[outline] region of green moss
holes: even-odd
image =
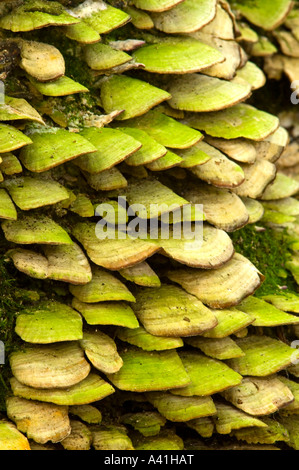
[[[256,229],[256,226],[249,225],[244,228],[236,232],[231,235],[236,251],[244,255],[265,275],[266,279],[256,293],[256,296],[277,293],[281,292],[281,287],[286,285],[289,292],[296,292],[296,284],[290,272],[286,270],[285,265],[286,261],[290,258],[290,254],[287,235],[285,232],[278,232],[268,227],[261,227],[262,231]]]
[[[7,363],[7,358],[14,346],[14,320],[17,309],[17,304],[13,298],[12,293],[13,289],[13,282],[8,275],[6,270],[3,264],[3,260],[0,260],[0,277],[1,281],[0,288],[0,340],[4,343],[5,351],[5,359]],[[5,405],[4,401],[7,390],[7,382],[8,372],[7,364],[3,365],[0,365],[0,411],[5,410]]]
[[[10,376],[10,370],[8,360],[8,358],[11,352],[21,347],[21,342],[17,335],[14,333],[15,318],[18,312],[24,308],[23,304],[29,301],[32,302],[33,296],[32,298],[33,293],[19,289],[15,281],[9,273],[6,268],[3,256],[0,259],[0,340],[4,343],[5,349],[5,364],[0,366],[0,412],[5,410],[5,397],[9,387],[8,380]]]

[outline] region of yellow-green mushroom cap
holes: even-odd
[[[197,129],[201,130],[214,137],[219,137],[229,139],[244,137],[250,139],[259,141],[264,139],[274,132],[278,128],[279,122],[278,118],[272,115],[259,110],[247,104],[238,104],[225,110],[209,113],[210,114],[205,113],[191,116],[186,121],[187,124]]]
[[[17,4],[12,10],[8,12],[1,18],[0,25],[1,28],[15,32],[25,32],[49,26],[71,25],[79,22],[79,20],[70,15],[59,2],[42,0],[30,0],[23,4]]]
[[[91,44],[85,47],[84,52],[84,57],[89,67],[93,70],[100,71],[104,71],[124,64],[132,60],[132,57],[124,52],[119,50],[117,50],[106,44],[97,43],[95,44]]]
[[[28,41],[22,40],[20,43],[20,49],[21,59],[20,66],[31,76],[38,81],[45,82],[57,79],[63,76],[65,72],[65,66],[64,57],[57,48],[51,45],[44,43],[33,41]]]
[[[84,450],[90,450],[92,439],[92,433],[86,425],[79,421],[74,420],[70,420],[71,432],[68,437],[67,437],[61,441],[61,444],[65,450],[73,450],[77,451]]]
[[[202,139],[203,135],[199,132],[162,113],[158,110],[153,110],[140,117],[130,120],[124,124],[127,126],[140,129],[148,133],[148,134],[162,145],[169,148],[177,149],[183,149],[191,147]]]
[[[195,296],[205,304],[213,308],[225,308],[237,305],[241,300],[254,292],[260,285],[264,278],[251,262],[238,253],[235,253],[232,259],[218,269],[208,271],[204,270],[185,269],[175,270],[168,273],[168,278],[181,285],[186,291]]]
[[[4,221],[1,225],[7,240],[18,244],[39,244],[62,245],[70,245],[73,243],[66,231],[49,217],[45,216],[34,217],[33,215],[21,215],[18,220]]]
[[[149,411],[150,412],[146,412],[128,413],[121,417],[121,421],[125,424],[127,424],[131,426],[145,436],[154,436],[159,434],[161,427],[165,425],[166,419],[158,413]]]
[[[132,329],[126,328],[118,328],[117,333],[117,337],[123,341],[138,347],[146,351],[161,351],[171,349],[175,349],[183,346],[183,340],[180,338],[176,338],[164,336],[156,336],[149,333],[141,326],[137,328]]]
[[[247,99],[251,93],[251,86],[247,83],[222,80],[214,77],[209,77],[202,74],[192,74],[190,75],[181,77],[171,81],[167,87],[167,89],[171,95],[169,102],[170,106],[176,109],[193,112],[205,112],[218,111],[232,106]]]
[[[195,0],[185,0],[169,10],[165,12],[153,13],[152,17],[156,28],[166,33],[190,33],[199,30],[209,23],[215,18],[216,12],[216,0],[202,0],[200,3]]]
[[[286,312],[288,312],[299,313],[299,297],[297,294],[288,292],[289,293],[269,294],[268,294],[262,297],[264,300],[272,304],[277,308]]]
[[[0,450],[31,450],[29,443],[26,437],[22,433],[18,431],[14,424],[10,422],[5,420],[0,420]]]
[[[218,188],[205,184],[199,185],[189,185],[188,189],[184,192],[184,196],[191,202],[195,204],[203,204],[203,208],[206,218],[206,220],[218,228],[230,232],[239,229],[248,223],[249,215],[245,206],[239,197],[226,189]]]
[[[205,162],[190,168],[190,171],[198,178],[216,187],[233,188],[240,186],[244,182],[245,178],[244,172],[240,165],[226,157],[227,156],[214,147],[204,142],[199,142],[197,145],[200,150],[207,154],[210,158]]]
[[[27,309],[25,313],[20,313],[17,318],[15,331],[24,341],[33,343],[46,344],[56,342],[77,340],[83,338],[82,325],[82,318],[80,314],[68,306],[55,301],[41,303],[35,307],[33,306]]]
[[[268,186],[275,179],[276,175],[276,166],[272,163],[268,161],[263,159],[257,158],[255,162],[251,164],[241,164],[241,167],[244,173],[244,180],[238,187],[234,188],[234,191],[237,195],[254,199],[259,198],[263,195]]]
[[[39,113],[24,99],[5,96],[5,103],[0,105],[0,121],[7,121],[28,120],[40,123],[40,124],[44,124],[43,120]]]
[[[139,451],[146,450],[164,451],[167,450],[180,451],[184,449],[184,443],[182,439],[173,432],[169,432],[168,430],[165,432],[161,432],[158,436],[148,437],[138,436],[134,441],[135,450]]]
[[[289,442],[289,435],[287,429],[280,423],[275,419],[267,417],[264,417],[262,421],[268,427],[254,427],[238,429],[233,432],[234,435],[238,440],[245,441],[250,444],[256,444],[260,443],[265,444],[272,444],[278,441],[283,442]]]
[[[197,336],[186,339],[186,343],[201,350],[205,355],[210,357],[214,359],[224,360],[243,356],[244,354],[241,349],[230,337],[220,338],[209,338],[201,336]]]
[[[70,414],[78,417],[83,421],[89,424],[100,424],[102,420],[102,416],[100,411],[94,406],[90,405],[74,405],[69,407],[69,412]]]
[[[271,185],[267,186],[265,190],[261,196],[261,200],[266,201],[276,199],[282,199],[296,195],[299,191],[299,182],[296,180],[282,173],[278,172],[275,179]]]
[[[248,61],[245,65],[245,66],[238,70],[236,74],[236,78],[235,80],[236,82],[240,79],[244,80],[251,85],[253,91],[254,90],[255,90],[263,87],[266,83],[266,77],[264,73],[254,62]]]
[[[146,288],[138,290],[136,296],[136,303],[133,308],[138,318],[149,333],[158,336],[175,337],[194,336],[212,328],[217,325],[217,321],[212,312],[193,296],[187,293],[183,290],[173,285],[162,285],[161,287],[154,290],[150,288]],[[176,304],[173,306],[173,299],[176,299]]]
[[[258,201],[257,200],[245,197],[241,197],[241,199],[247,210],[249,217],[248,224],[253,224],[257,222],[263,217],[264,213],[264,208],[262,204]]]
[[[90,371],[90,366],[84,358],[84,353],[77,342],[62,343],[47,345],[28,345],[22,350],[13,353],[10,357],[10,364],[13,374],[19,382],[30,387],[42,389],[68,387],[73,385],[81,381],[86,378]]]
[[[253,4],[247,1],[243,2],[239,0],[233,0],[233,7],[239,10],[244,17],[248,20],[255,25],[260,27],[266,30],[272,30],[279,26],[285,19],[293,6],[293,2],[290,0],[265,0],[257,2]]]
[[[94,174],[100,173],[111,168],[117,164],[123,161],[140,149],[142,144],[134,138],[116,129],[105,128],[97,129],[92,127],[82,130],[80,135],[90,142],[96,149],[97,151],[89,155],[83,155],[78,157],[74,162],[77,165],[84,171]]]
[[[69,196],[67,190],[62,185],[51,179],[35,178],[27,176],[11,179],[6,179],[2,185],[8,191],[15,203],[20,209],[25,211],[57,203],[68,198]]]
[[[186,397],[172,395],[171,393],[165,392],[152,392],[146,394],[146,397],[159,412],[163,416],[168,420],[174,422],[183,422],[202,417],[214,415],[216,411],[215,406],[211,397],[200,397],[196,396]]]
[[[161,283],[160,279],[157,275],[149,265],[145,261],[131,267],[120,270],[119,272],[123,278],[124,278],[128,281],[133,282],[138,285],[145,287],[160,287]]]
[[[217,414],[215,417],[215,425],[217,433],[224,435],[230,434],[234,430],[246,428],[253,428],[254,433],[257,428],[267,428],[267,424],[261,420],[260,420],[249,415],[225,402],[218,401],[214,403],[216,404]]]
[[[122,75],[113,75],[102,82],[101,91],[101,99],[105,112],[109,113],[116,110],[124,110],[116,119],[119,120],[127,120],[144,114],[153,107],[170,98],[170,94],[144,81],[126,76]],[[132,100],[132,95],[134,96],[134,100]]]
[[[92,445],[95,450],[116,450],[120,451],[129,450],[134,450],[134,448],[130,438],[128,436],[126,431],[124,427],[120,426],[112,426],[114,425],[106,426],[92,427]]]
[[[290,389],[274,375],[266,378],[252,377],[247,377],[242,380],[242,383],[237,386],[222,392],[222,396],[228,401],[238,408],[251,415],[256,416],[268,415],[276,412],[277,410],[293,401],[294,397]]]
[[[132,2],[136,7],[141,9],[144,10],[152,12],[161,12],[169,10],[173,8],[178,4],[182,2],[184,0],[133,0]]]
[[[101,0],[86,0],[80,4],[76,7],[71,10],[73,16],[82,20],[99,34],[104,34],[109,32],[126,24],[130,20],[130,16],[122,10],[115,8]]]
[[[31,137],[30,138],[14,127],[6,124],[0,123],[0,151],[1,153],[13,151],[32,143]]]
[[[21,165],[17,157],[11,153],[9,151],[8,153],[2,154],[0,158],[2,159],[1,163],[0,164],[0,168],[3,173],[4,174],[8,176],[20,173],[22,173],[23,170]]]
[[[272,327],[282,325],[295,324],[299,324],[299,319],[295,315],[291,315],[280,310],[274,306],[270,304],[259,298],[251,296],[245,299],[238,305],[238,309],[250,315],[255,318],[252,326],[268,327]]]
[[[179,357],[175,351],[149,352],[139,349],[131,347],[120,353],[123,361],[123,366],[116,374],[107,374],[107,376],[114,386],[121,390],[140,392],[172,389],[174,387],[186,386],[190,381],[188,376]]]
[[[127,181],[123,175],[116,167],[109,168],[111,169],[101,171],[100,173],[93,174],[85,173],[84,175],[86,179],[89,186],[97,191],[109,191],[126,188],[128,184]]]
[[[235,370],[243,375],[257,376],[262,377],[275,373],[287,367],[299,359],[299,352],[295,349],[278,340],[265,336],[259,336],[254,335],[239,339],[236,341],[245,354],[243,357],[232,359],[228,361],[228,364]]]
[[[124,284],[109,272],[97,267],[93,269],[92,280],[83,286],[70,286],[70,292],[80,301],[86,303],[93,303],[109,301],[125,301],[134,302],[135,298]]]
[[[198,396],[209,396],[235,386],[242,382],[242,376],[229,367],[224,363],[206,356],[196,351],[180,351],[179,354],[185,368],[192,382],[186,387],[176,389],[171,391],[173,394],[187,397]]]
[[[156,44],[152,44],[146,45],[134,51],[132,55],[136,62],[142,63],[146,71],[154,73],[165,74],[182,74],[198,72],[223,61],[224,57],[218,50],[207,45],[202,42],[191,39],[180,38],[174,38],[165,40]]]
[[[254,163],[257,157],[257,152],[255,148],[254,143],[248,140],[242,138],[230,140],[219,138],[214,138],[206,135],[205,141],[222,152],[230,158],[240,163]]]
[[[19,397],[11,396],[6,399],[7,414],[10,419],[16,423],[18,430],[26,434],[28,438],[32,438],[36,443],[44,444],[49,441],[55,443],[60,441],[69,435],[71,429],[69,420],[67,407],[63,406],[58,406],[52,403],[46,404],[35,401],[30,401]]]
[[[99,239],[96,234],[96,226],[93,222],[81,223],[80,222],[73,228],[73,233],[75,237],[84,247],[90,259],[96,264],[110,270],[119,270],[133,265],[145,260],[161,248],[155,241],[144,239],[130,238],[129,235],[122,237],[118,237],[118,233],[115,234],[113,238]]]
[[[133,166],[137,166],[151,163],[157,160],[166,155],[167,150],[164,146],[160,144],[151,137],[147,133],[140,129],[127,127],[121,127],[120,130],[124,133],[129,135],[141,143],[143,146],[126,159],[126,164]]]
[[[223,265],[232,258],[234,251],[233,245],[227,233],[210,226],[207,224],[203,224],[196,234],[195,228],[191,226],[193,237],[184,237],[184,234],[181,234],[181,239],[176,239],[175,233],[175,229],[170,230],[169,240],[162,234],[159,243],[162,248],[162,253],[172,258],[181,263],[195,268],[212,269],[219,267]]]
[[[100,41],[101,37],[97,31],[96,31],[86,23],[82,19],[80,22],[72,25],[68,25],[62,28],[65,35],[68,38],[83,44],[92,44]]]
[[[96,369],[101,371],[105,373],[114,373],[120,370],[123,364],[123,362],[117,351],[117,347],[113,339],[107,335],[98,330],[93,332],[91,331],[87,331],[83,333],[83,338],[80,340],[80,344],[90,362],[91,362]]]
[[[59,128],[50,128],[42,132],[35,132],[29,135],[34,143],[27,150],[24,148],[20,155],[20,159],[24,166],[30,171],[38,173],[46,171],[59,165],[82,155],[91,153],[97,150],[95,146],[79,134],[75,134]]]
[[[0,219],[15,220],[17,219],[17,212],[15,207],[10,197],[5,190],[6,189],[0,189]]]
[[[200,418],[197,418],[193,420],[186,422],[187,427],[196,431],[201,437],[208,438],[212,437],[214,430],[214,423],[211,417],[204,417]]]
[[[54,81],[44,83],[37,80],[32,77],[29,77],[30,81],[35,88],[42,94],[46,96],[56,97],[63,96],[72,95],[76,93],[85,93],[89,91],[86,87],[77,82],[76,82],[68,77],[64,76]]]
[[[139,324],[137,319],[131,307],[124,302],[103,302],[92,304],[84,303],[74,298],[72,302],[72,307],[80,312],[89,325],[113,325],[126,327],[131,329],[138,328]]]
[[[224,338],[239,331],[253,323],[255,319],[255,316],[249,312],[245,313],[239,307],[240,303],[237,307],[233,307],[229,309],[211,310],[217,319],[218,323],[214,328],[204,333],[203,337],[210,338],[217,338],[219,339]]]
[[[90,373],[84,380],[70,387],[57,389],[52,388],[48,389],[38,389],[21,384],[16,378],[11,378],[11,385],[14,395],[39,402],[44,402],[61,406],[69,406],[89,404],[101,400],[115,392],[114,388],[106,382],[98,375],[94,373]]]
[[[50,279],[67,282],[74,284],[85,284],[90,282],[92,275],[90,266],[88,261],[80,247],[74,243],[71,245],[61,245],[57,246],[49,245],[44,245],[43,250],[46,256],[34,251],[21,248],[11,249],[6,253],[9,258],[11,258],[16,268],[28,275],[35,278],[42,279]]]

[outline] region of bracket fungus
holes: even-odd
[[[201,350],[205,355],[210,357],[214,359],[224,360],[243,356],[244,354],[242,350],[231,337],[220,338],[216,338],[202,337],[198,336],[193,338],[186,338],[185,343],[190,345]]]
[[[13,353],[10,358],[10,364],[14,375],[18,381],[25,385],[42,389],[47,388],[53,388],[68,387],[74,385],[87,377],[90,370],[90,366],[84,358],[83,352],[77,342],[52,344],[45,346],[30,346],[23,350]]]
[[[98,450],[119,451],[299,449],[299,371],[298,360],[299,316],[299,127],[298,123],[299,7],[293,0],[5,0],[0,2],[0,450]]]

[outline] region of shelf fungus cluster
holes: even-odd
[[[0,339],[6,353],[0,369],[0,397],[5,404],[0,411],[0,450],[104,450],[299,449],[299,352],[296,348],[299,336],[299,295],[295,294],[299,278],[299,137],[296,110],[282,109],[272,114],[261,98],[270,78],[284,86],[283,73],[293,82],[299,69],[299,11],[290,0],[177,0],[83,1],[13,0],[0,3],[0,278],[1,282]],[[247,254],[232,243],[246,229],[262,234],[267,231],[287,245],[289,255],[280,271],[281,283],[276,289],[261,290],[272,268],[270,253],[266,272],[250,258],[255,244],[247,241]],[[6,320],[13,309],[13,322]]]

